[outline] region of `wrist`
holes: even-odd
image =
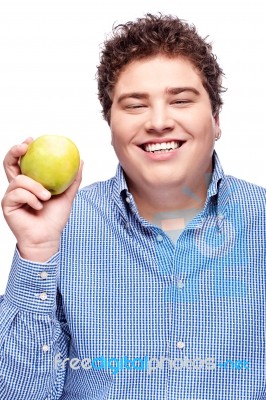
[[[38,245],[19,243],[18,241],[17,246],[17,247],[21,257],[22,258],[29,261],[36,262],[45,262],[47,261],[58,252],[59,248],[59,242],[53,242],[38,244]]]

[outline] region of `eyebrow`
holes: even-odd
[[[137,92],[133,92],[131,93],[127,93],[120,95],[117,101],[119,103],[125,99],[129,98],[140,99],[147,99],[149,97],[147,93]]]
[[[188,91],[192,92],[197,95],[200,95],[200,92],[196,89],[193,87],[178,87],[174,88],[168,88],[166,91],[168,94],[175,95],[179,94],[183,92]]]
[[[149,95],[147,93],[143,92],[131,92],[129,93],[125,93],[119,96],[118,100],[116,101],[119,103],[128,98],[141,99],[148,99],[149,97]],[[175,87],[171,88],[168,88],[166,89],[166,93],[172,95],[176,95],[186,91],[193,92],[196,96],[200,95],[199,91],[193,87]]]

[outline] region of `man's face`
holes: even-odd
[[[191,63],[186,59],[177,57],[172,59],[161,55],[151,58],[133,62],[126,66],[121,73],[112,93],[112,102],[110,124],[112,136],[112,144],[119,160],[126,174],[129,188],[142,189],[140,188],[166,190],[174,185],[178,187],[195,185],[195,181],[203,181],[206,173],[211,171],[215,136],[219,129],[219,120],[214,118],[208,93],[203,86],[200,75]]]

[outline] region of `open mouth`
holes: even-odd
[[[164,153],[173,151],[181,147],[185,142],[183,141],[167,141],[169,142],[155,143],[146,143],[140,146],[145,152],[160,153]]]

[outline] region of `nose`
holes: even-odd
[[[145,128],[147,132],[154,133],[162,133],[171,132],[174,128],[174,120],[171,116],[166,106],[162,105],[152,108],[151,107],[148,114],[147,112],[147,119],[145,124]]]

